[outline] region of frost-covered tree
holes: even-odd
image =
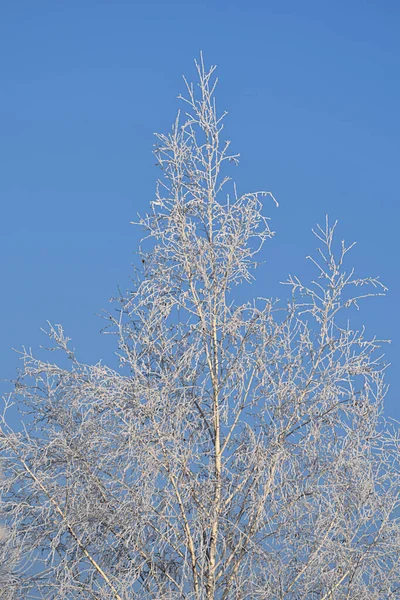
[[[347,314],[364,297],[385,291],[377,278],[359,279],[344,265],[348,249],[343,242],[336,253],[333,227],[328,222],[314,231],[320,247],[314,260],[316,279],[308,285],[291,276],[287,305],[260,298],[242,305],[235,303],[236,284],[251,280],[257,252],[273,234],[264,215],[263,198],[274,200],[270,193],[238,194],[225,174],[225,166],[237,162],[222,134],[224,115],[218,116],[214,99],[214,67],[207,71],[199,62],[197,86],[187,84],[184,115],[178,116],[169,135],[157,135],[156,155],[162,173],[150,211],[140,222],[145,231],[131,291],[119,299],[118,309],[110,318],[110,328],[117,335],[121,370],[79,363],[61,326],[50,326],[49,336],[70,361],[67,369],[22,352],[23,366],[13,394],[5,399],[1,416],[0,599],[51,598],[189,600],[384,600],[400,598],[399,436],[383,422],[382,409],[386,388],[379,342],[350,327]],[[23,410],[20,429],[10,429],[7,409],[15,403]]]

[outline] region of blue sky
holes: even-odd
[[[388,372],[390,387],[386,412],[400,418],[400,336],[398,300],[400,296],[398,259],[400,100],[399,66],[400,60],[400,5],[395,0],[312,2],[258,0],[190,2],[120,1],[14,2],[3,0],[0,9],[1,136],[0,145],[1,179],[0,325],[1,377],[13,377],[18,360],[10,347],[37,346],[46,342],[40,330],[47,322],[62,323],[83,361],[111,360],[111,339],[98,334],[103,324],[97,316],[120,286],[126,288],[140,232],[128,223],[147,209],[158,173],[151,153],[154,131],[167,132],[179,106],[176,95],[183,90],[181,76],[194,77],[193,60],[202,49],[206,62],[218,64],[220,81],[218,100],[220,108],[229,111],[226,126],[233,150],[242,153],[240,166],[233,172],[239,191],[271,190],[281,206],[266,205],[276,237],[265,248],[265,261],[251,295],[286,297],[287,290],[277,284],[289,274],[307,273],[305,257],[316,246],[310,229],[326,215],[339,220],[338,237],[358,242],[349,259],[360,275],[379,275],[390,291],[385,299],[372,299],[356,317],[356,323],[365,323],[369,333],[394,341],[385,351],[392,366]]]

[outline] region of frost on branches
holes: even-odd
[[[92,366],[78,362],[60,325],[49,329],[51,342],[71,359],[67,370],[23,351],[23,367],[12,395],[5,399],[1,413],[0,596],[2,600],[39,598],[141,600],[384,600],[400,598],[399,435],[382,421],[382,405],[386,390],[379,342],[348,326],[348,309],[364,297],[385,291],[377,278],[360,279],[345,267],[346,245],[334,251],[334,227],[328,223],[314,231],[320,248],[313,259],[317,277],[309,285],[292,276],[287,283],[292,291],[286,307],[266,299],[235,305],[235,285],[251,279],[257,252],[272,234],[263,211],[264,192],[238,195],[225,174],[225,164],[237,161],[223,137],[223,117],[216,112],[214,69],[207,70],[197,63],[198,84],[187,85],[184,114],[178,117],[169,135],[157,135],[156,154],[162,173],[149,214],[139,222],[146,232],[140,251],[141,265],[130,293],[119,299],[119,310],[111,318],[112,330],[117,334],[121,368],[118,372],[99,364]],[[14,402],[24,409],[19,429],[13,432],[8,423],[8,409]]]

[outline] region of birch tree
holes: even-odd
[[[286,283],[287,304],[262,297],[239,305],[235,299],[238,284],[252,281],[260,250],[273,233],[264,212],[276,202],[270,192],[239,193],[229,178],[230,167],[238,161],[223,133],[224,114],[218,114],[215,101],[216,73],[198,62],[196,85],[187,83],[181,111],[168,135],[158,135],[155,151],[161,175],[149,213],[139,220],[144,234],[130,291],[118,298],[118,309],[109,316],[109,332],[117,335],[120,369],[80,363],[61,326],[49,326],[50,345],[64,354],[68,361],[44,360],[23,349],[22,366],[12,394],[4,399],[1,415],[0,598],[6,600],[41,598],[116,600],[140,599],[167,600],[386,600],[400,598],[399,433],[385,423],[382,413],[386,387],[380,340],[350,326],[351,313],[366,297],[386,292],[378,278],[359,278],[347,264],[348,245],[336,241],[334,223],[315,228],[318,250],[312,258],[316,278],[309,284],[292,275]],[[11,429],[8,414],[14,403],[21,409],[21,427]]]

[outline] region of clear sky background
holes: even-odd
[[[242,156],[240,166],[233,171],[240,192],[264,189],[273,191],[281,206],[265,205],[277,237],[265,246],[265,263],[252,287],[252,295],[285,297],[288,290],[278,284],[290,274],[308,274],[305,257],[316,246],[310,229],[326,215],[339,220],[338,236],[358,243],[349,258],[360,275],[378,275],[389,288],[389,296],[370,300],[356,316],[356,324],[366,323],[368,333],[393,340],[386,350],[390,366],[386,414],[400,418],[399,238],[400,44],[400,5],[396,0],[278,1],[265,0],[227,1],[119,1],[70,0],[64,1],[0,1],[0,198],[1,202],[0,271],[0,377],[13,378],[19,360],[10,347],[30,346],[34,349],[47,342],[40,330],[49,321],[63,324],[81,360],[113,362],[111,338],[99,335],[103,324],[98,315],[120,286],[126,289],[140,231],[128,223],[147,210],[159,174],[152,156],[153,131],[167,132],[179,106],[176,95],[184,90],[181,76],[194,77],[193,59],[202,49],[206,61],[219,65],[219,107],[228,111],[226,136]]]

